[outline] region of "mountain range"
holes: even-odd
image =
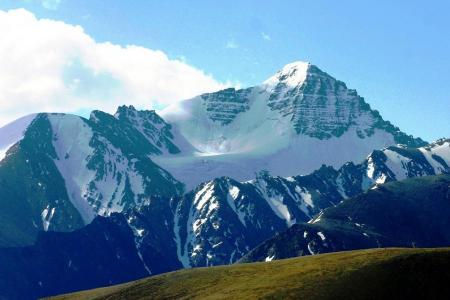
[[[433,175],[384,184],[326,209],[307,223],[298,223],[268,239],[264,236],[265,232],[255,229],[254,235],[247,234],[246,228],[235,239],[235,248],[231,243],[237,225],[231,222],[231,216],[219,223],[218,234],[211,234],[212,227],[194,233],[197,243],[184,261],[179,255],[177,239],[171,232],[175,227],[166,220],[174,215],[166,207],[167,199],[153,199],[151,204],[130,212],[114,213],[107,217],[98,216],[89,225],[71,232],[40,232],[33,246],[0,248],[0,268],[5,276],[0,278],[0,296],[9,299],[26,299],[58,294],[120,283],[183,268],[261,261],[269,261],[286,258],[347,250],[387,247],[439,247],[448,245],[450,241],[449,223],[450,175]],[[251,251],[236,252],[246,245]],[[221,230],[223,224],[229,226]],[[212,217],[214,221],[220,218]]]
[[[88,118],[68,114],[40,113],[24,117],[0,129],[0,267],[7,275],[0,282],[1,296],[19,298],[37,297],[113,284],[183,268],[230,264],[240,261],[259,261],[301,255],[395,244],[396,237],[372,224],[374,216],[371,212],[381,210],[393,192],[402,191],[403,184],[389,183],[409,178],[450,173],[450,140],[442,139],[431,144],[406,134],[383,118],[353,90],[310,63],[296,62],[286,66],[260,85],[244,89],[227,89],[186,100],[161,112],[138,110],[131,106],[120,106],[114,115],[94,110]],[[391,210],[419,214],[421,218],[442,220],[437,210],[420,210],[401,201]],[[331,212],[342,210],[356,221],[364,215],[368,219],[357,223],[375,227],[363,232],[356,225],[330,219]],[[427,193],[449,178],[443,176],[414,181],[418,192]],[[402,246],[435,246],[414,232],[398,242]],[[445,231],[435,237],[436,245],[447,244],[444,220],[431,229]],[[397,226],[397,221],[407,222],[407,215],[397,219],[389,215],[390,226]],[[417,230],[429,230],[427,223],[416,222]],[[15,289],[20,282],[26,282],[27,289]],[[446,210],[444,193],[438,195],[443,202],[442,211]],[[313,239],[301,239],[300,230]],[[283,244],[291,251],[282,252]],[[373,196],[380,201],[370,203]],[[403,199],[404,193],[394,197]]]
[[[441,247],[450,244],[450,232],[446,229],[450,224],[450,220],[447,216],[450,212],[450,174],[409,179],[402,181],[388,183],[325,210],[307,223],[293,225],[287,230],[262,243],[242,258],[240,262],[262,261],[323,253],[349,250],[388,247]]]

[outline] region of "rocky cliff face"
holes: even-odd
[[[352,128],[356,130],[357,136],[363,139],[374,134],[375,129],[385,130],[394,136],[394,141],[409,146],[418,146],[423,145],[423,141],[408,136],[382,118],[377,111],[371,109],[362,97],[357,94],[356,90],[348,89],[344,82],[337,80],[314,65],[298,62],[287,65],[273,77],[268,79],[265,83],[270,94],[267,104],[271,109],[279,111],[282,116],[290,119],[297,134],[301,134],[320,139],[328,139],[332,137],[339,137]]]
[[[211,93],[202,95],[201,98],[203,99],[205,108],[208,116],[212,121],[217,122],[223,125],[229,124],[235,119],[238,114],[246,111],[250,108],[249,103],[250,101],[249,96],[251,92],[251,89],[237,90],[233,88],[229,88],[215,93]]]
[[[176,154],[180,152],[180,150],[174,143],[174,137],[171,130],[172,126],[164,121],[155,111],[143,110],[144,111],[137,110],[132,106],[120,106],[114,116],[116,119],[138,130],[150,142],[157,148],[152,151],[158,155],[166,153],[172,154]]]

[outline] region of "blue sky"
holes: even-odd
[[[262,81],[284,65],[295,60],[309,61],[354,88],[375,108],[386,118],[406,132],[431,140],[450,135],[450,20],[449,16],[450,6],[448,1],[312,1],[197,1],[145,1],[49,0],[45,1],[33,0],[16,1],[2,0],[0,4],[1,11],[22,7],[33,13],[38,18],[48,18],[83,27],[85,32],[97,42],[108,42],[124,46],[131,44],[162,51],[170,58],[182,60],[188,64],[204,71],[220,82],[230,81],[245,86],[254,85]]]

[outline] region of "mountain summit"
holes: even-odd
[[[309,68],[312,65],[308,62],[297,61],[286,65],[274,75],[267,79],[262,83],[271,86],[276,86],[281,83],[293,88],[303,84],[304,81],[306,80]]]
[[[281,176],[309,173],[324,164],[339,167],[347,161],[361,162],[372,150],[399,144],[415,147],[425,145],[423,141],[408,135],[381,117],[357,92],[310,63],[302,62],[295,62],[285,66],[260,85],[244,89],[231,88],[212,93],[204,94],[166,109],[163,113],[164,119],[174,127],[174,131],[188,141],[196,151],[187,153],[180,153],[177,158],[158,158],[158,162],[182,181],[191,186],[212,178],[226,175],[242,181],[253,177],[255,172],[264,169]]]

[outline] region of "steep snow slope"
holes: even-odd
[[[33,243],[38,231],[69,231],[84,225],[83,220],[68,198],[64,180],[54,164],[56,154],[52,145],[52,132],[50,124],[45,114],[38,114],[27,127],[22,138],[9,149],[8,154],[0,163],[0,246],[6,246],[25,245]]]
[[[15,121],[4,126],[0,128],[0,162],[4,158],[8,149],[16,143],[23,138],[24,132],[31,122],[35,118],[36,114],[32,114],[18,119]]]
[[[348,89],[344,83],[335,79],[315,66],[307,63],[296,62],[286,66],[259,86],[240,90],[228,89],[213,93],[202,95],[166,109],[162,114],[166,121],[173,125],[174,130],[192,145],[191,151],[182,152],[175,156],[162,156],[155,158],[156,161],[189,187],[216,177],[229,176],[241,181],[248,180],[254,177],[255,172],[265,169],[276,175],[287,176],[310,173],[324,164],[338,168],[347,161],[360,162],[371,151],[400,143],[410,146],[424,145],[423,141],[408,136],[386,121],[363,100],[354,90]]]
[[[90,121],[71,115],[53,114],[48,116],[53,132],[53,143],[57,156],[55,163],[66,182],[66,187],[71,201],[82,215],[86,222],[90,222],[97,214],[107,215],[113,212],[119,212],[126,208],[145,202],[149,195],[158,194],[162,196],[176,195],[180,188],[171,175],[153,163],[148,156],[153,153],[161,153],[159,147],[149,142],[148,136],[143,135],[141,122],[133,125],[102,112],[95,111],[91,115]]]
[[[155,143],[135,126],[127,121],[99,111],[93,111],[89,120],[69,114],[39,114],[24,120],[20,120],[6,127],[7,137],[5,144],[17,141],[0,164],[0,237],[0,246],[32,244],[39,230],[62,231],[72,230],[90,222],[98,215],[107,215],[144,204],[154,195],[170,197],[182,194],[183,186],[167,172],[154,163],[149,156],[162,152],[163,145]],[[151,128],[148,123],[145,128]]]

